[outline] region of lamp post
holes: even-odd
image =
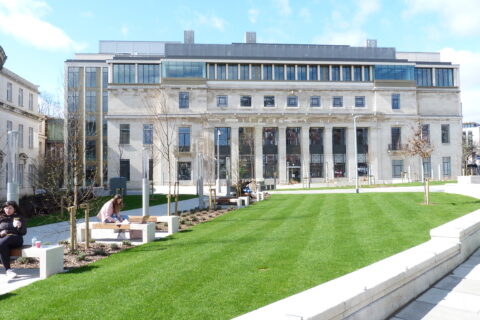
[[[355,192],[358,193],[359,193],[359,189],[358,170],[358,162],[357,139],[356,120],[356,119],[361,116],[358,115],[353,117],[353,121],[354,141],[354,153],[355,173]]]
[[[219,140],[222,133],[221,132],[220,128],[217,128],[217,173],[216,188],[217,196],[220,192],[220,151],[219,146],[220,148],[220,142]]]
[[[144,147],[142,151],[142,161],[143,167],[142,165],[143,170],[142,175],[142,215],[145,216],[149,215],[149,159],[148,148]]]
[[[8,131],[8,143],[7,147],[8,159],[7,193],[7,201],[15,201],[17,204],[19,200],[18,179],[17,173],[18,167],[18,131]]]

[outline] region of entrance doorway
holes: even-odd
[[[300,167],[289,167],[287,168],[288,172],[288,179],[289,183],[300,183],[301,181],[301,172]]]

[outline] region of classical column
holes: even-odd
[[[231,126],[231,155],[230,153],[231,161],[230,159],[231,167],[231,175],[232,183],[236,183],[240,179],[239,174],[239,127],[237,126]]]
[[[288,183],[288,179],[286,170],[286,126],[279,126],[278,129],[278,153],[279,175],[279,183],[282,184],[286,184]]]
[[[357,155],[355,155],[355,133],[353,127],[353,118],[350,123],[347,126],[347,139],[346,144],[347,152],[347,160],[348,164],[347,169],[347,176],[350,182],[355,182],[355,162],[357,159]]]
[[[310,143],[309,130],[309,125],[303,125],[301,128],[301,152],[302,178],[309,178],[310,176],[310,156],[309,147]]]
[[[380,133],[380,129],[378,127],[376,122],[372,122],[368,129],[368,151],[369,171],[369,175],[373,176],[376,179],[385,179],[382,177],[380,175],[382,164],[382,158],[390,159],[387,152],[387,144],[382,144],[382,136],[378,133]]]
[[[254,140],[255,172],[255,178],[257,182],[260,181],[264,181],[263,172],[263,138],[262,140],[263,134],[263,127],[261,126],[256,126],[254,129]]]
[[[333,179],[333,158],[332,137],[332,125],[328,124],[326,124],[324,130],[324,151],[325,173],[325,178],[327,181]]]

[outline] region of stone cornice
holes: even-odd
[[[39,89],[39,86],[32,83],[13,72],[7,69],[8,68],[2,68],[0,72],[4,74],[7,77],[27,87],[38,94],[39,92],[38,87]]]
[[[0,101],[0,109],[19,115],[26,117],[27,117],[34,120],[41,121],[46,119],[46,116],[40,114],[36,114],[19,108],[6,103]]]

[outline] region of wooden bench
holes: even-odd
[[[110,223],[91,222],[89,225],[90,230],[96,229],[100,229],[130,231],[141,231],[142,242],[145,243],[153,241],[155,238],[155,224],[148,222],[143,224],[139,223],[122,224]],[[81,242],[85,242],[85,233],[86,223],[81,223],[77,225],[77,241]],[[130,235],[132,239],[132,234],[130,234]]]
[[[39,259],[40,273],[40,278],[44,279],[55,273],[63,272],[64,266],[64,251],[63,246],[55,245],[42,245],[42,247],[38,248],[30,246],[26,246],[15,248],[10,250],[10,257],[26,257],[37,258]]]
[[[139,223],[141,224],[149,222],[152,223],[167,223],[168,229],[168,234],[172,234],[178,232],[179,230],[179,217],[177,216],[128,216],[128,220],[132,223]]]

